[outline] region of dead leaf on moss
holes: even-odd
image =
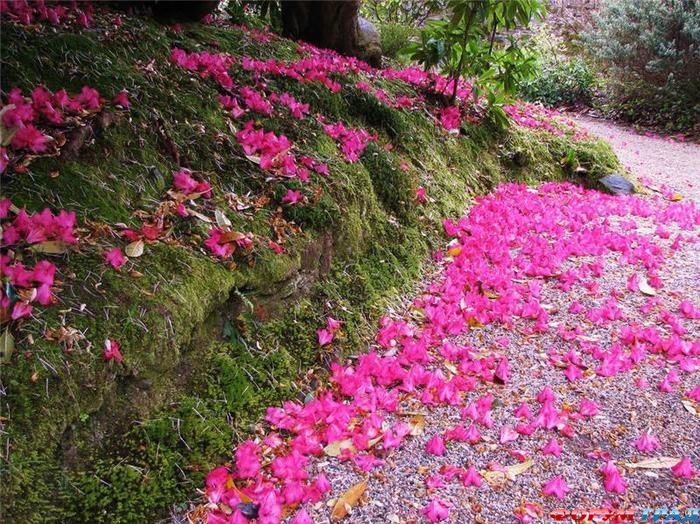
[[[144,251],[145,245],[143,240],[139,239],[127,245],[125,249],[125,253],[128,257],[132,258],[136,258],[141,256]]]

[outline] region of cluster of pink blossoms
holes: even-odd
[[[77,242],[74,231],[76,218],[75,213],[62,210],[55,216],[48,208],[38,213],[28,214],[25,209],[16,209],[9,199],[1,199],[0,204],[0,218],[2,229],[1,245],[4,253],[0,255],[0,273],[11,285],[12,292],[8,294],[5,285],[0,291],[0,309],[11,309],[11,318],[15,320],[32,315],[33,303],[47,306],[55,301],[52,290],[56,268],[54,264],[46,260],[40,260],[31,268],[26,267],[23,263],[15,260],[16,253],[23,248],[49,241],[55,241],[67,244],[73,244]]]
[[[30,25],[34,23],[48,23],[54,26],[69,23],[74,23],[83,28],[87,28],[91,26],[93,15],[93,5],[89,2],[81,2],[73,1],[62,3],[48,3],[44,0],[0,0],[0,14],[23,25]]]
[[[377,136],[369,133],[363,129],[346,127],[341,121],[334,124],[325,124],[323,128],[326,134],[338,142],[340,149],[347,161],[352,163],[357,162],[370,141],[377,141]]]
[[[220,86],[226,90],[230,90],[234,88],[234,83],[229,74],[229,68],[235,63],[235,59],[230,55],[224,53],[194,52],[189,54],[180,48],[172,48],[170,57],[171,61],[178,66],[184,69],[198,73],[201,78],[213,78]]]
[[[41,154],[49,151],[53,139],[46,129],[58,127],[65,124],[68,117],[83,116],[97,112],[103,107],[103,102],[98,91],[87,86],[83,87],[77,95],[71,96],[63,89],[53,92],[42,86],[36,86],[28,97],[17,87],[10,90],[0,110],[0,123],[13,135],[10,145],[14,151],[27,151],[33,154]],[[127,93],[123,90],[114,97],[113,103],[126,109],[130,106]],[[6,149],[0,146],[0,173],[4,172],[10,160]]]
[[[257,158],[261,169],[268,171],[278,176],[288,178],[297,178],[304,182],[308,181],[310,176],[310,169],[324,176],[328,174],[328,166],[307,156],[298,157],[292,152],[293,144],[286,136],[264,131],[260,129],[256,129],[253,121],[249,121],[236,135],[237,140],[247,155]]]
[[[398,406],[409,398],[426,406],[457,405],[465,422],[429,439],[425,451],[441,457],[452,442],[478,443],[482,440],[480,428],[497,428],[501,445],[546,434],[549,440],[540,453],[560,457],[563,445],[551,433],[567,440],[576,436],[579,427],[605,408],[583,397],[577,408],[564,405],[549,386],[538,392],[535,407],[523,402],[513,414],[521,422],[497,426],[494,393],[475,395],[473,390],[481,383],[509,383],[513,373],[506,358],[497,352],[483,356],[476,348],[455,343],[453,338],[470,331],[473,324],[503,323],[527,334],[549,331],[563,338],[571,347],[566,355],[551,353],[552,365],[560,369],[562,358],[572,366],[594,368],[596,360],[613,375],[642,364],[648,353],[663,357],[680,372],[695,373],[700,355],[700,343],[685,339],[682,321],[669,311],[661,311],[659,320],[669,328],[665,333],[657,328],[624,327],[612,334],[619,339],[606,349],[550,324],[549,313],[540,301],[542,278],[582,287],[603,273],[603,257],[615,255],[621,264],[638,265],[653,273],[663,265],[665,253],[650,236],[637,231],[636,219],[651,220],[662,228],[658,239],[668,238],[663,228],[677,229],[675,246],[697,241],[695,230],[700,224],[700,212],[693,204],[604,195],[567,184],[544,184],[537,190],[510,183],[479,200],[464,219],[444,222],[445,232],[452,238],[442,273],[411,305],[422,312],[421,321],[382,317],[375,339],[378,349],[358,357],[352,365],[332,364],[329,390],[319,391],[309,403],[285,402],[282,407],[268,407],[266,419],[272,429],[259,441],[246,441],[236,451],[234,469],[218,468],[207,477],[207,493],[210,503],[209,523],[238,522],[243,517],[238,504],[250,500],[260,505],[259,523],[278,523],[285,509],[297,508],[298,522],[309,522],[303,505],[315,503],[331,487],[323,473],[312,474],[311,457],[321,455],[328,444],[344,440],[337,460],[352,462],[359,471],[370,471],[382,465],[387,450],[398,448],[410,434],[410,426],[401,417]],[[454,479],[466,486],[481,487],[483,478],[473,465],[468,468],[447,465],[425,481],[434,489]],[[609,493],[625,493],[628,483],[608,452],[588,456],[605,462],[596,469]],[[541,486],[544,495],[565,499],[570,489],[564,476],[555,476]],[[440,498],[432,498],[422,513],[433,522],[447,517],[450,509]],[[679,478],[693,478],[697,471],[685,456],[669,472]],[[337,324],[330,319],[327,327],[319,332],[319,344],[328,343]],[[506,466],[492,461],[485,470],[507,472]],[[523,452],[508,448],[509,453],[520,462],[529,459]],[[685,393],[689,398],[700,399],[699,387]],[[634,444],[646,448],[658,445],[649,439]],[[567,268],[571,260],[584,261],[575,269]],[[686,305],[682,308],[692,314],[697,308]],[[622,230],[610,225],[620,219]]]

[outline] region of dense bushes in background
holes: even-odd
[[[532,102],[539,102],[548,107],[569,106],[583,104],[587,105],[591,103],[595,81],[595,74],[586,61],[581,58],[574,58],[556,62],[542,61],[539,65],[540,69],[535,78],[525,82],[520,86],[519,93],[522,98]]]
[[[591,54],[600,64],[609,80],[606,86],[607,107],[619,116],[643,124],[662,126],[672,130],[686,130],[698,125],[700,118],[700,2],[693,0],[608,0],[595,20],[595,28],[584,35],[584,40]]]
[[[533,38],[534,50],[537,56],[537,72],[534,77],[519,84],[518,95],[523,99],[550,107],[590,105],[598,81],[595,70],[583,56],[581,43],[577,36],[563,35],[561,30],[547,21],[539,26],[537,34]]]

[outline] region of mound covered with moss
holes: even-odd
[[[3,337],[12,336],[13,348],[4,347],[2,370],[2,517],[9,522],[148,522],[168,514],[174,504],[193,498],[207,469],[228,459],[234,442],[252,432],[265,406],[312,391],[330,361],[349,355],[368,341],[369,330],[388,301],[413,285],[431,251],[440,245],[441,220],[461,215],[472,199],[504,181],[574,180],[591,183],[619,167],[608,146],[573,134],[515,125],[503,131],[485,119],[463,119],[456,133],[443,130],[422,88],[335,56],[338,66],[321,78],[296,78],[259,65],[267,60],[290,65],[317,51],[285,39],[224,24],[165,27],[145,18],[98,12],[89,29],[2,21],[2,85],[4,105],[14,87],[26,95],[41,84],[50,92],[78,93],[87,85],[106,97],[126,90],[129,102],[86,110],[46,131],[52,136],[44,151],[31,151],[37,143],[7,142],[10,164],[2,176],[2,195],[12,202],[7,221],[23,208],[30,214],[44,210],[76,212],[75,245],[14,245],[10,256],[29,267],[47,259],[57,267],[50,305],[35,305],[31,315],[11,319],[9,303],[32,299],[14,292],[12,279],[4,274]],[[249,120],[251,128],[289,139],[279,152],[286,160],[293,151],[296,176],[285,176],[282,165],[265,165],[264,153],[243,149],[241,132]],[[221,58],[235,89],[188,59],[214,55]],[[333,342],[320,347],[316,332],[331,315],[344,326]],[[254,110],[255,97],[239,97],[244,85],[263,95],[261,104],[276,102],[274,111]],[[184,169],[189,179],[209,185],[201,191],[187,190],[172,177]],[[300,119],[277,102],[283,92],[290,107],[308,104]],[[126,250],[127,259],[113,263],[104,255],[116,247]],[[105,339],[118,343],[123,361],[104,348]],[[359,134],[345,134],[326,127],[338,122]],[[409,108],[389,101],[413,99]]]

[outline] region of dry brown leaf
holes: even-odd
[[[139,239],[127,245],[125,249],[125,254],[131,258],[135,258],[139,257],[143,254],[144,250],[145,244],[143,240]]]
[[[533,462],[532,459],[506,467],[506,471],[482,471],[481,474],[487,481],[503,481],[507,479],[512,480],[518,475],[523,473],[532,467]]]
[[[221,235],[219,241],[222,243],[227,243],[236,241],[245,238],[245,234],[235,231],[231,231],[225,233]]]
[[[327,445],[324,449],[324,453],[329,456],[334,457],[339,456],[343,449],[349,449],[355,451],[353,444],[351,439],[343,439],[331,443]]]
[[[665,457],[656,457],[648,459],[633,463],[626,463],[626,466],[630,468],[655,469],[663,469],[670,468],[678,463],[680,459],[676,457]]]
[[[339,521],[346,517],[358,502],[366,490],[368,481],[365,479],[350,488],[339,498],[335,504],[331,514],[331,519],[335,521]]]
[[[412,436],[417,436],[423,433],[425,426],[425,415],[415,415],[409,420],[410,432],[409,434]]]
[[[45,241],[31,246],[32,250],[39,253],[52,254],[62,254],[68,252],[68,244],[62,241],[56,240],[52,240],[50,241]]]

